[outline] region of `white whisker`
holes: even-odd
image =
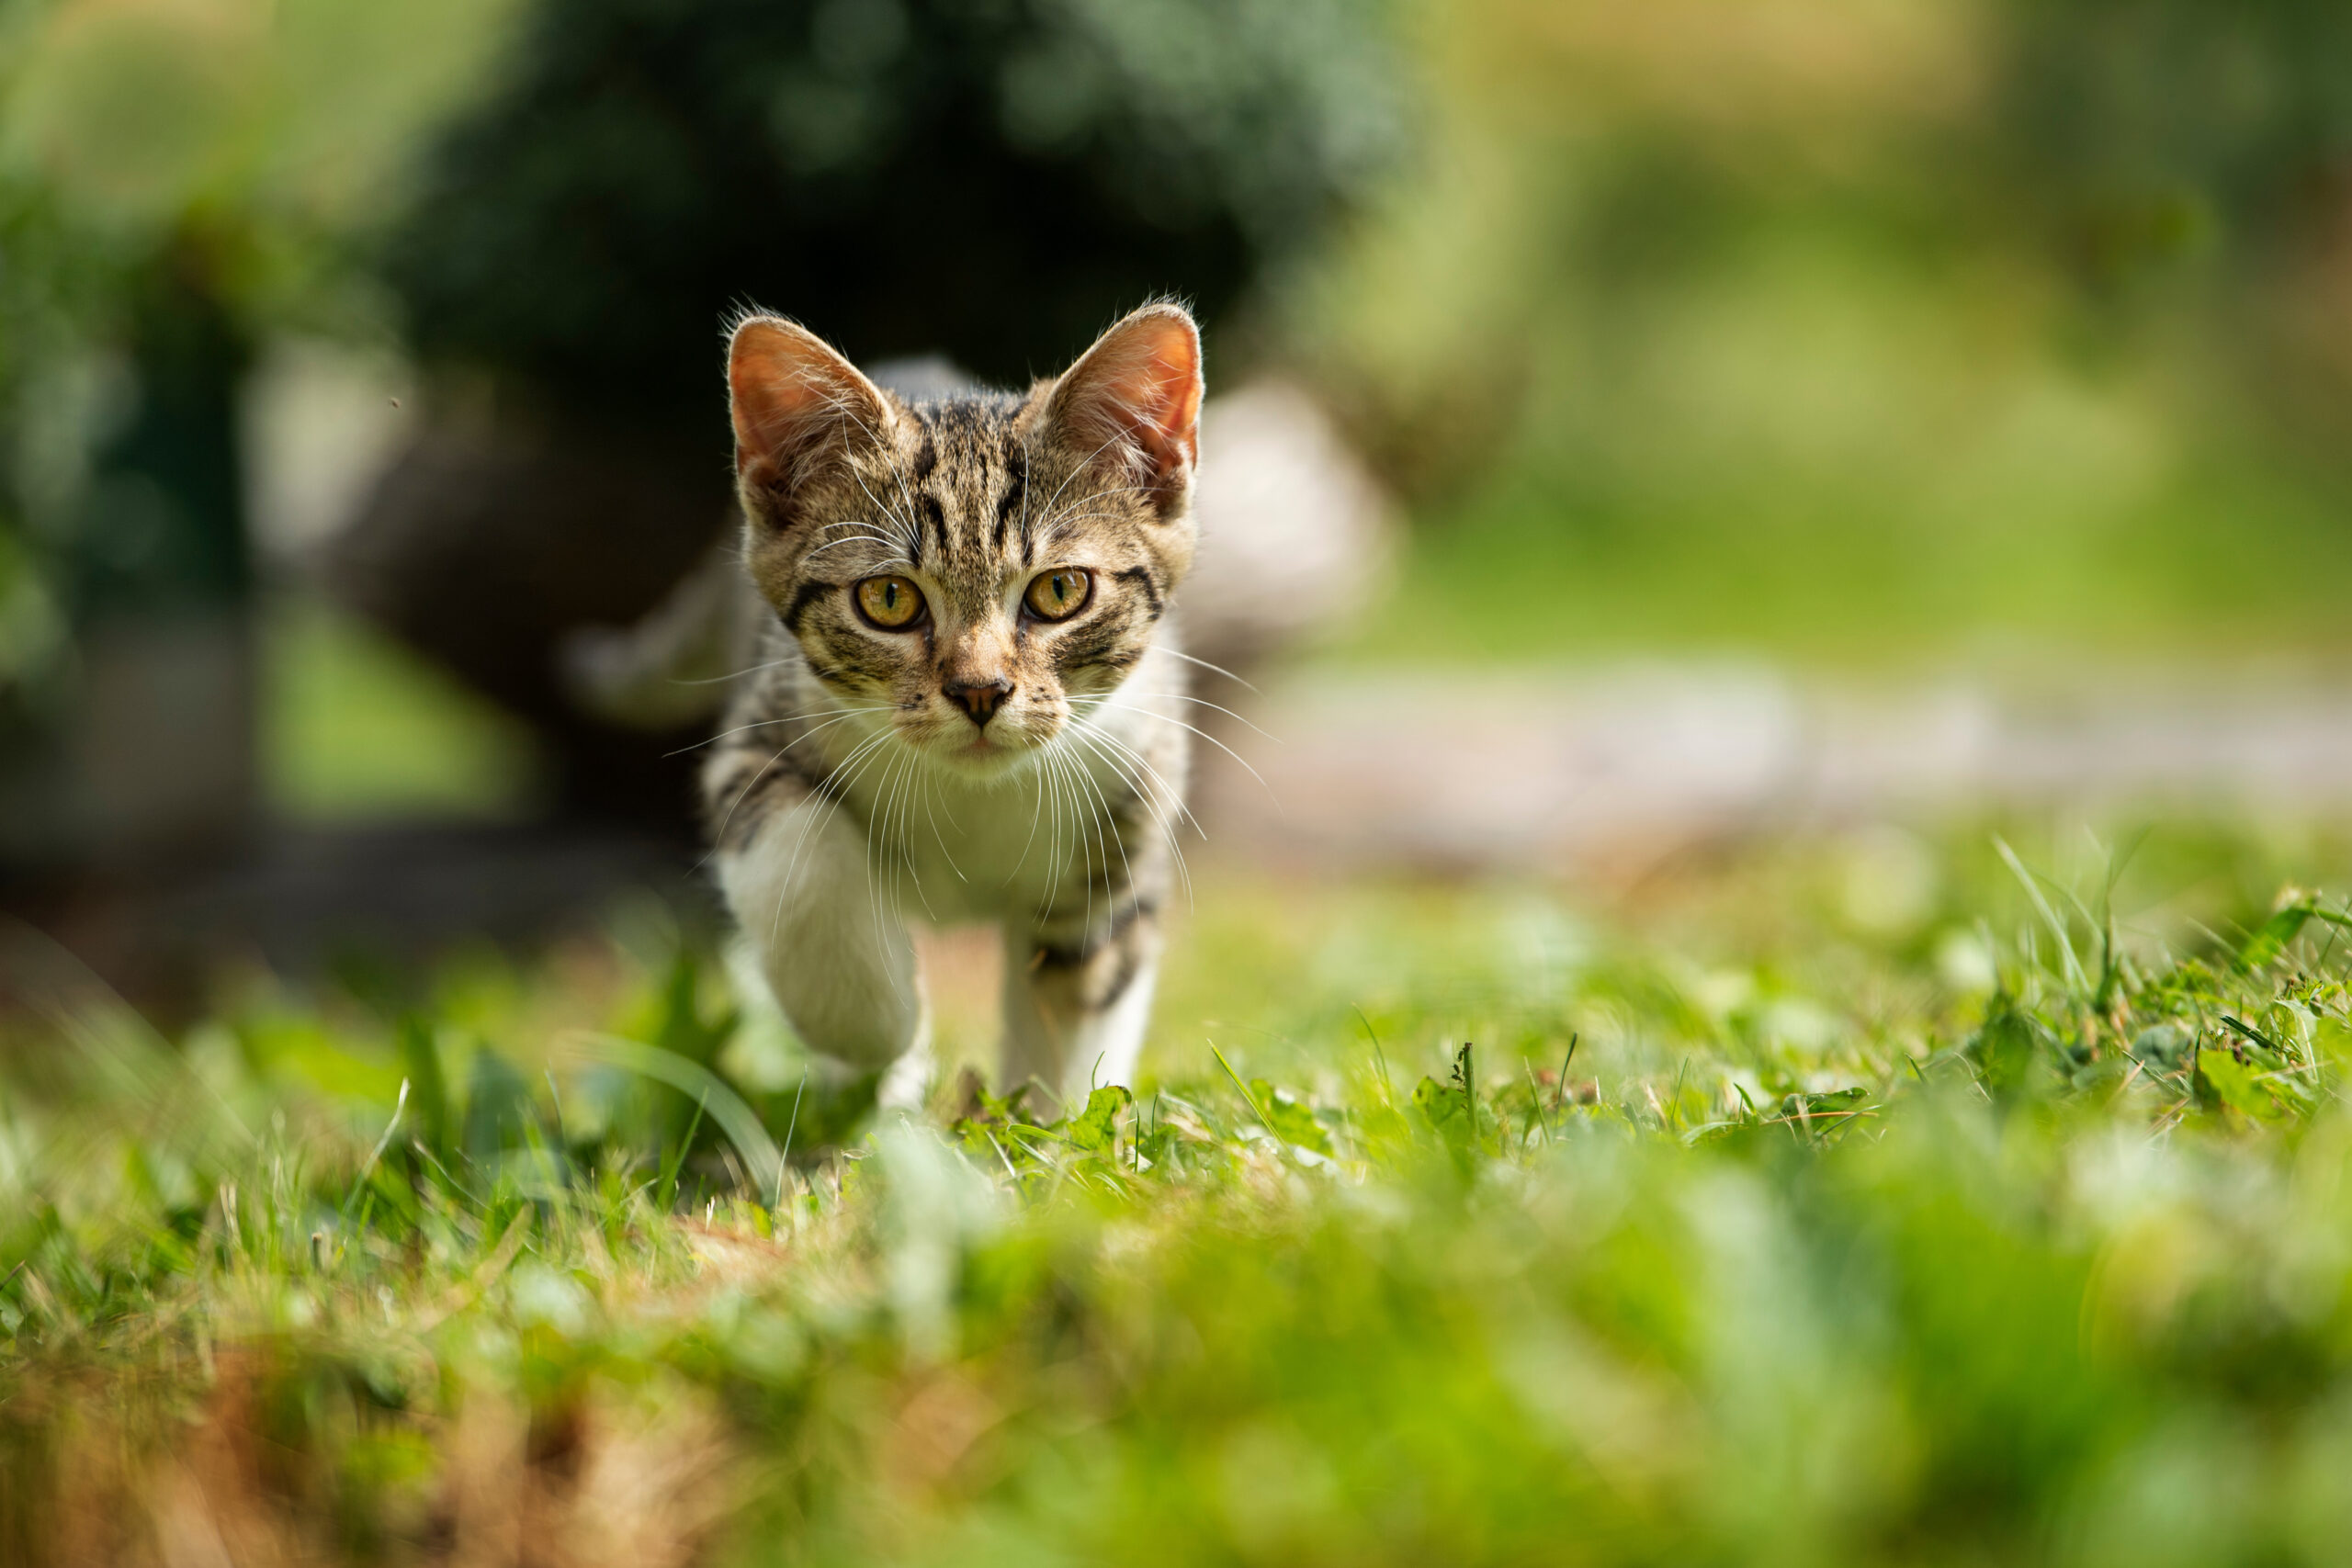
[[[1148,761],[1105,732],[1089,732],[1075,725],[1069,732],[1070,739],[1094,751],[1142,802],[1167,843],[1177,875],[1182,884],[1188,906],[1194,900],[1188,867],[1169,815],[1161,808],[1159,792],[1146,788],[1138,776],[1128,771],[1116,755],[1102,749],[1106,744],[1127,749],[1137,763],[1165,788],[1165,780]],[[1176,807],[1197,833],[1202,829],[1178,797]]]
[[[1240,765],[1272,796],[1271,787],[1254,767],[1226,743],[1186,721],[1172,716],[1153,713],[1147,709],[1136,708],[1131,710],[1159,721],[1176,725],[1216,747]],[[1105,703],[1110,705],[1117,705],[1106,697]]]
[[[1221,705],[1188,694],[1153,691],[1138,691],[1131,687],[1122,687],[1093,700],[1103,702],[1118,696],[1132,696],[1167,699],[1192,703],[1227,716],[1277,746],[1283,741],[1263,729],[1245,716]]]
[[[892,711],[888,705],[872,705],[847,709],[820,710],[815,713],[788,715],[781,717],[753,721],[718,733],[705,739],[666,753],[664,757],[674,757],[746,733],[780,725],[805,722],[824,717],[826,722],[786,741],[786,750],[801,743],[824,728],[860,715]]]
[[[1232,680],[1254,693],[1260,691],[1252,682],[1226,668],[1198,658],[1180,649],[1162,646],[1159,651]]]
[[[780,668],[797,661],[797,654],[794,656],[753,665],[727,674],[707,677],[672,677],[667,683],[683,686],[692,686],[726,683],[752,675]]]

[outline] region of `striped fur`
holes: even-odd
[[[906,920],[995,920],[1005,931],[1005,1083],[1037,1079],[1058,1095],[1130,1077],[1147,1019],[1163,908],[1182,867],[1175,842],[1187,761],[1186,682],[1171,610],[1194,547],[1191,500],[1201,387],[1197,332],[1180,307],[1154,304],[1121,321],[1069,371],[1029,390],[911,403],[878,388],[803,328],[770,316],[750,316],[731,334],[729,374],[747,571],[772,613],[704,773],[704,793],[723,890],[775,998],[810,1049],[856,1068],[891,1067],[901,1088],[919,1081],[923,1009]],[[926,608],[914,625],[887,630],[858,610],[857,583],[891,576],[918,584]],[[1091,575],[1084,605],[1064,621],[1042,620],[1023,598],[1039,576],[1075,567]]]

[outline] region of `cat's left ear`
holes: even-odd
[[[1178,514],[1188,498],[1197,458],[1197,423],[1204,391],[1199,330],[1188,310],[1171,302],[1142,306],[1109,329],[1075,364],[1043,392],[1037,418],[1055,430],[1084,460],[1152,493],[1163,517]]]

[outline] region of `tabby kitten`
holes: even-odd
[[[771,315],[749,316],[731,333],[729,373],[746,568],[772,613],[703,778],[720,885],[775,998],[808,1047],[855,1071],[890,1068],[899,1099],[920,1084],[926,1011],[907,919],[988,919],[1004,931],[1003,1084],[1036,1081],[1065,1098],[1130,1078],[1148,1021],[1188,757],[1182,654],[1169,610],[1194,551],[1192,498],[1202,381],[1197,328],[1182,307],[1155,303],[1126,316],[1063,374],[1022,394],[981,393],[914,402],[881,389],[808,331]]]

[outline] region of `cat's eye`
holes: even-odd
[[[860,612],[872,625],[884,629],[907,629],[922,619],[926,604],[920,588],[910,579],[897,574],[865,579],[855,585],[854,595]]]
[[[1030,611],[1041,620],[1057,621],[1069,618],[1084,606],[1090,598],[1092,581],[1091,572],[1080,568],[1061,568],[1040,574],[1030,582],[1023,598]]]

